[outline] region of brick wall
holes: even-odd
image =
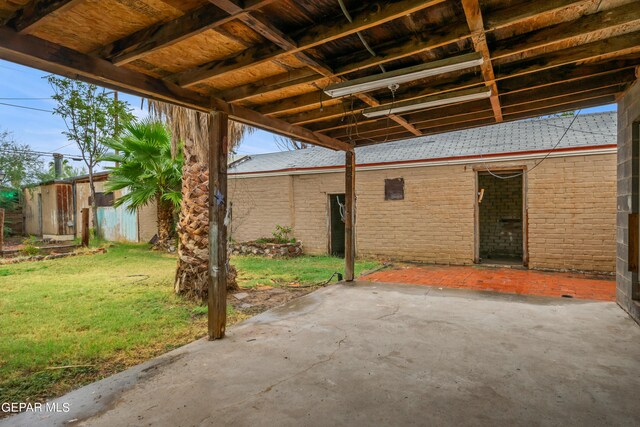
[[[615,213],[616,163],[614,154],[606,155],[577,156],[548,159],[526,175],[529,233],[528,240],[530,267],[537,268],[571,269],[614,272],[615,268]]]
[[[478,177],[478,189],[484,189],[483,199],[479,206],[479,217],[480,255],[481,259],[502,258],[522,258],[523,252],[523,225],[522,221],[523,199],[522,176],[518,176],[518,172],[507,172],[499,174],[505,177],[512,176],[508,179],[501,179],[487,173],[480,173]]]
[[[474,260],[475,235],[476,173],[473,164],[374,170],[358,170],[356,178],[357,203],[356,238],[358,256],[449,264],[472,264]],[[527,188],[529,265],[535,268],[544,268],[613,271],[615,263],[615,154],[594,155],[550,158],[527,174],[524,184]],[[292,226],[296,237],[303,241],[306,253],[327,254],[329,234],[329,210],[328,195],[344,193],[344,175],[340,173],[317,174],[246,178],[230,177],[229,186],[234,214],[232,226],[234,238],[238,241],[249,240],[270,234],[276,224]],[[384,179],[405,178],[405,200],[384,201]],[[494,167],[532,168],[538,160],[516,162],[496,162]]]
[[[229,231],[230,237],[239,242],[252,240],[262,237],[269,237],[274,230],[276,224],[284,226],[293,226],[292,219],[289,192],[290,176],[278,176],[253,179],[229,179],[228,184],[229,198],[233,204],[232,211],[233,219]]]
[[[640,184],[640,177],[638,173],[640,159],[638,155],[640,150],[639,130],[640,122],[640,81],[637,81],[623,97],[618,101],[618,145],[617,178],[617,224],[616,297],[618,304],[640,323],[640,291],[638,283],[638,274],[628,272],[628,213],[639,212],[639,197],[638,188]]]

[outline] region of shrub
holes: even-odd
[[[28,256],[32,256],[37,255],[40,251],[40,250],[37,246],[38,241],[36,237],[34,236],[30,236],[23,241],[24,248],[20,251],[25,255]]]
[[[296,241],[295,237],[292,236],[292,228],[287,226],[276,225],[275,229],[272,233],[272,237],[262,237],[255,240],[256,243],[271,243],[278,244],[295,243]]]

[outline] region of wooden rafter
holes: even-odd
[[[502,95],[516,96],[520,93],[538,89],[547,91],[556,90],[556,87],[571,84],[582,85],[586,79],[599,78],[610,82],[609,74],[616,73],[631,73],[636,67],[633,61],[619,61],[615,60],[600,64],[593,64],[579,67],[571,66],[567,69],[556,69],[544,71],[510,80],[506,80],[501,83],[501,91]],[[429,120],[459,115],[467,112],[471,113],[483,111],[492,111],[491,107],[484,101],[475,101],[470,103],[444,107],[438,111],[433,111],[430,116],[426,113],[422,112],[409,115],[409,120]],[[312,130],[324,132],[331,136],[340,135],[346,135],[346,130],[343,134],[331,132],[352,126],[343,120],[335,119],[329,121],[312,123],[306,127]],[[363,120],[358,128],[361,132],[378,129],[380,125],[379,120]],[[530,98],[530,94],[524,94],[523,99]]]
[[[599,0],[546,0],[540,1],[522,2],[496,11],[492,13],[485,18],[485,25],[488,31],[492,31],[509,26],[516,25],[545,14],[550,14],[563,11],[571,7],[576,7],[587,6],[597,4]]]
[[[462,5],[464,10],[468,25],[471,31],[471,35],[475,50],[481,53],[484,61],[480,68],[487,87],[491,89],[491,95],[490,99],[496,122],[502,122],[502,113],[499,99],[498,88],[495,82],[495,76],[491,61],[491,55],[487,43],[482,14],[478,0],[462,0]]]
[[[119,89],[137,95],[160,100],[203,111],[219,110],[224,112],[237,121],[332,149],[341,150],[351,149],[348,144],[271,117],[267,117],[252,110],[229,104],[220,99],[205,97],[197,93],[135,71],[115,66],[109,62],[50,42],[27,35],[21,35],[7,27],[0,27],[0,58],[14,62],[37,67],[46,71],[78,78],[108,87]]]
[[[236,19],[242,19],[247,12],[241,9],[238,13],[232,13],[214,4],[208,4],[188,12],[181,16],[169,22],[160,22],[138,31],[122,38],[101,48],[95,52],[97,55],[109,60],[118,65],[122,65],[143,57],[159,49],[167,47],[211,29],[217,29],[226,23]],[[251,3],[248,10],[255,10],[276,0],[256,0]]]
[[[5,22],[1,22],[0,24],[11,27],[21,32],[35,28],[44,18],[53,13],[59,13],[71,8],[83,0],[32,0],[18,11]]]
[[[306,7],[311,1],[289,2],[281,9],[264,5],[285,0],[209,0],[203,7],[192,1],[161,0],[183,12],[177,19],[158,14],[159,22],[122,38],[93,52],[107,61],[63,47],[67,35],[60,25],[68,24],[66,11],[77,2],[73,0],[31,0],[1,23],[0,57],[145,96],[207,111],[217,109],[237,120],[330,148],[349,149],[350,145],[337,140],[352,140],[345,116],[364,108],[388,104],[393,98],[384,90],[354,95],[353,100],[326,99],[319,81],[336,83],[364,75],[363,70],[393,61],[392,70],[425,57],[436,58],[466,51],[470,44],[486,58],[480,74],[470,69],[436,76],[424,84],[407,84],[396,91],[396,102],[482,86],[492,87],[491,101],[476,101],[376,119],[359,119],[359,133],[384,140],[389,135],[396,137],[475,123],[509,120],[516,116],[574,103],[608,99],[628,84],[630,68],[640,63],[640,1],[625,0],[621,6],[596,0],[551,0],[543,2],[489,2],[481,13],[479,0],[444,1],[382,0],[361,3],[352,11],[353,21],[319,19],[315,12],[339,14],[337,6]],[[135,69],[118,67],[179,42],[185,42],[208,28],[225,32],[244,46],[243,52],[184,70],[175,62],[168,68],[183,70],[162,80],[146,75],[154,71],[139,60]],[[343,48],[356,38],[340,39],[383,24],[384,28],[367,32],[367,38],[377,50],[374,57],[362,49],[346,54]],[[237,25],[225,25],[233,21],[241,22],[267,40],[256,45],[232,34]],[[428,15],[438,27],[421,27],[416,16],[404,16],[440,3]],[[258,75],[258,64],[274,63],[285,72],[275,76]],[[84,12],[90,19],[92,2],[67,15],[78,19]],[[465,14],[463,22],[445,19],[461,5]],[[78,33],[78,46],[92,46],[88,32]],[[296,31],[284,31],[279,25],[300,25],[305,19],[309,26]],[[101,40],[111,40],[108,26],[97,25]],[[27,35],[43,21],[46,29],[36,33],[42,40]],[[213,92],[207,87],[219,84],[226,89]],[[48,29],[61,28],[61,39]],[[290,65],[293,56],[305,67]],[[128,25],[135,25],[136,13],[131,14]],[[311,84],[318,89],[307,93]],[[214,77],[216,82],[200,83]],[[334,48],[341,56],[330,54]],[[289,11],[292,19],[283,17]]]
[[[493,49],[491,57],[494,61],[498,59],[504,64],[506,58],[532,50],[590,35],[596,36],[604,31],[623,26],[640,28],[640,3],[637,8],[624,5],[614,9],[608,10],[585,16],[577,20],[548,27],[516,37],[497,42]]]
[[[610,75],[607,80],[600,80],[596,78],[586,79],[582,81],[556,87],[544,88],[501,96],[503,110],[507,113],[516,113],[544,108],[556,107],[578,100],[592,99],[619,93],[635,79],[632,70],[624,70],[623,72]],[[414,125],[423,132],[429,128],[458,123],[462,123],[491,117],[492,111],[490,104],[486,102],[474,101],[421,111],[411,115],[411,120]],[[369,123],[358,126],[357,135],[369,138],[371,137],[403,133],[403,129],[399,127],[388,128],[377,123]],[[325,133],[336,138],[342,138],[356,133],[354,129],[343,128]]]
[[[612,94],[600,97],[578,100],[544,108],[514,112],[503,113],[504,122],[519,120],[580,109],[592,107],[609,103],[615,102],[616,96]],[[492,114],[490,113],[484,118],[479,117],[473,120],[463,122],[459,122],[421,129],[425,135],[431,135],[495,124]],[[357,146],[366,145],[383,142],[387,140],[392,140],[412,137],[411,135],[406,133],[397,133],[393,135],[375,136],[363,138],[353,138]]]
[[[312,83],[318,80],[318,75],[315,71],[304,68],[266,78],[259,81],[240,86],[220,92],[217,95],[221,98],[231,102],[245,100],[257,96],[279,91],[284,88],[303,84]]]
[[[557,28],[563,31],[552,34],[543,29],[540,37],[537,31],[531,39],[526,35],[515,37],[499,42],[495,50],[491,54],[492,61],[518,53],[543,47],[560,42],[607,30],[613,27],[635,23],[638,11],[628,11],[628,5],[609,11],[587,16],[561,25]],[[377,56],[355,61],[348,55],[338,58],[335,62],[334,71],[336,76],[360,70],[451,44],[470,37],[468,25],[461,26],[456,25],[441,33],[414,36],[402,43],[391,43],[389,47],[377,47]],[[497,18],[492,19],[493,26],[499,28],[528,20],[537,18],[539,15],[588,2],[564,1],[551,1],[520,4],[506,9],[509,13],[497,12]],[[280,113],[292,109],[298,109],[308,103],[315,104],[320,95],[305,94],[257,107],[257,109],[266,114]]]
[[[212,5],[205,5],[189,12],[169,22],[161,22],[136,32],[99,49],[95,54],[112,62],[117,65],[123,65],[149,54],[159,49],[167,47],[208,30],[219,26],[234,19],[224,11]]]
[[[346,36],[384,23],[442,2],[445,0],[404,0],[399,2],[389,3],[380,3],[379,8],[372,13],[368,9],[353,15],[353,22],[336,23],[332,25],[322,24],[310,27],[291,37],[297,47],[287,51],[270,43],[248,49],[230,58],[210,62],[195,68],[178,73],[171,78],[182,87],[188,87],[210,78],[219,76],[271,61],[285,55],[290,55]]]
[[[286,52],[291,52],[296,51],[295,56],[304,63],[315,71],[326,77],[330,78],[334,82],[341,82],[346,80],[344,78],[336,76],[330,67],[303,51],[298,49],[298,43],[257,14],[249,13],[242,13],[243,9],[237,5],[234,1],[228,0],[208,0],[231,13],[240,14],[240,19],[251,28],[258,32]],[[391,119],[415,135],[422,135],[419,131],[404,119],[395,115],[390,115]],[[373,96],[366,94],[355,95],[368,105],[372,107],[382,105]]]
[[[533,58],[526,62],[514,64],[511,68],[504,67],[496,76],[495,82],[518,79],[529,74],[534,74],[545,71],[549,71],[559,67],[586,62],[596,62],[605,61],[613,57],[623,57],[629,53],[632,65],[640,62],[640,48],[639,39],[640,33],[631,33],[606,40],[559,51]],[[474,82],[466,83],[458,78],[448,81],[444,81],[438,85],[419,89],[404,95],[402,99],[412,99],[418,97],[474,87],[479,84]],[[307,116],[293,115],[296,123],[304,123]],[[308,122],[322,121],[322,118],[314,118]],[[337,111],[335,115],[328,114],[328,119],[338,116]],[[307,127],[318,130],[314,125]],[[535,81],[536,77],[532,75],[531,81]],[[290,120],[285,115],[284,120]],[[590,65],[583,65],[584,68]]]

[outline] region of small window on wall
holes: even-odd
[[[397,178],[395,179],[385,179],[385,200],[404,200],[404,178]]]
[[[99,207],[106,207],[113,206],[114,202],[114,195],[111,191],[111,193],[96,192],[96,206]],[[91,207],[92,203],[92,199],[91,196],[89,196],[88,201],[88,202]]]

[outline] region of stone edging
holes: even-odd
[[[85,251],[46,255],[39,255],[28,257],[18,257],[14,258],[0,259],[0,265],[7,265],[20,263],[25,262],[32,262],[50,260],[68,257],[83,255],[93,255],[101,253],[105,253],[108,251],[104,248],[98,248]]]
[[[272,258],[277,257],[296,257],[303,254],[303,246],[301,240],[294,243],[277,244],[273,243],[258,243],[253,241],[251,242],[232,244],[230,248],[230,253],[233,255],[249,255],[264,256]]]

